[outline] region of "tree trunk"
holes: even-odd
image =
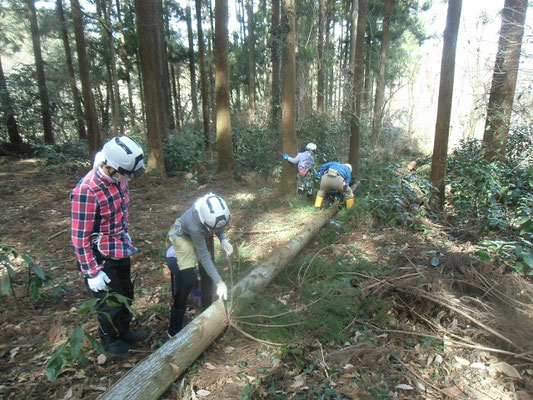
[[[209,23],[208,40],[208,58],[210,90],[210,99],[211,121],[211,131],[215,125],[216,127],[216,118],[215,95],[215,85],[213,69],[213,56],[212,43],[214,40],[214,29],[213,14],[211,4],[211,0],[209,0],[208,3]]]
[[[235,167],[235,163],[232,142],[230,102],[229,72],[228,57],[229,46],[228,39],[228,4],[227,0],[215,0],[215,67],[216,73],[215,77],[216,93],[216,128],[217,140],[218,162],[218,171],[225,174],[233,174]]]
[[[489,99],[483,142],[485,152],[484,156],[487,161],[504,160],[506,156],[506,148],[519,65],[520,56],[526,13],[528,4],[528,0],[506,0],[502,12],[502,22],[497,55]]]
[[[54,144],[54,135],[52,125],[49,99],[44,69],[44,62],[42,57],[40,36],[35,7],[34,0],[27,0],[28,13],[30,25],[37,77],[40,101],[44,135],[44,142],[48,144]]]
[[[380,55],[379,64],[379,74],[377,78],[377,82],[373,120],[371,138],[373,148],[375,148],[377,144],[383,116],[384,93],[386,64],[387,60],[387,51],[389,39],[389,33],[391,12],[393,0],[385,0],[384,12],[382,30]]]
[[[0,105],[4,113],[9,138],[9,142],[16,147],[20,147],[22,143],[22,139],[19,133],[14,111],[12,105],[12,103],[3,70],[2,63],[0,57]]]
[[[249,121],[251,125],[255,122],[256,104],[256,100],[255,77],[256,73],[255,58],[255,32],[254,34],[255,27],[253,7],[253,0],[246,0],[246,6],[248,25],[248,75],[249,97]]]
[[[206,152],[210,151],[209,128],[209,105],[208,100],[207,77],[205,65],[205,47],[203,35],[201,5],[201,0],[195,0],[197,25],[199,61],[201,90],[202,106],[202,112],[204,136],[205,148]]]
[[[317,114],[321,116],[323,112],[324,94],[324,77],[323,58],[324,36],[324,0],[319,0],[319,10],[318,33],[318,39],[317,52],[318,52],[317,65]]]
[[[445,196],[445,183],[448,142],[452,101],[457,37],[460,21],[462,0],[450,0],[448,6],[447,16],[441,64],[441,71],[435,136],[432,160],[430,180],[438,192],[433,191],[433,204],[442,210],[444,206]]]
[[[272,0],[272,24],[271,31],[272,29],[271,37],[272,77],[271,81],[272,83],[271,94],[272,98],[271,101],[272,125],[276,128],[279,124],[280,102],[280,73],[281,51],[281,39],[282,41],[281,33],[282,29],[280,23],[280,0]]]
[[[353,88],[350,97],[354,100],[350,103],[355,104],[351,118],[351,131],[349,155],[349,162],[352,166],[353,173],[354,175],[358,173],[360,153],[360,135],[362,111],[361,108],[364,86],[364,46],[367,6],[367,0],[359,0],[354,56],[352,57],[353,67]],[[354,23],[354,19],[352,19],[352,24]],[[352,34],[355,31],[352,28]]]
[[[112,89],[112,100],[111,102],[112,118],[111,130],[112,136],[116,136],[118,133],[123,134],[124,130],[119,87],[118,82],[118,77],[116,63],[117,65],[114,42],[113,31],[111,23],[111,14],[112,2],[102,1],[102,10],[103,12],[105,25],[103,29],[107,36],[106,45],[108,49],[110,63],[109,61],[110,74]]]
[[[167,138],[169,130],[175,129],[174,121],[172,111],[172,107],[169,82],[169,75],[167,56],[167,48],[164,21],[164,13],[162,4],[162,0],[158,4],[158,15],[157,19],[159,26],[159,34],[161,39],[159,43],[160,45],[160,55],[161,59],[159,80],[161,87],[161,96],[160,103],[165,109],[165,119],[167,123],[166,127],[162,132],[161,140],[165,140]]]
[[[223,331],[228,324],[225,308],[223,302],[218,300],[188,324],[173,338],[129,371],[105,393],[98,400],[128,399],[133,400],[150,400],[159,398],[169,387]],[[246,303],[244,300],[251,298],[263,290],[290,262],[305,246],[311,239],[338,211],[338,207],[332,206],[321,213],[308,225],[306,229],[254,269],[230,290],[229,298],[234,305]]]
[[[175,66],[173,62],[171,65],[171,74],[172,90],[172,94],[174,105],[176,124],[176,128],[178,133],[182,131],[181,125],[180,108],[181,108],[177,90]],[[179,83],[179,68],[178,70],[177,79]]]
[[[190,0],[187,0],[186,8],[186,18],[188,37],[189,62],[189,66],[191,83],[191,96],[192,110],[194,121],[194,126],[195,130],[199,130],[200,128],[199,116],[197,100],[197,87],[195,67],[194,49],[193,36],[192,24],[191,9],[191,5]]]
[[[78,132],[79,139],[86,139],[87,136],[84,121],[80,95],[76,82],[75,74],[72,59],[70,46],[64,13],[63,4],[62,0],[56,0],[56,6],[60,28],[60,31],[63,43],[65,54],[65,58],[69,82],[72,93],[74,109],[75,109]]]
[[[295,54],[295,17],[296,11],[295,4],[295,0],[282,0],[282,25],[285,30],[284,34],[285,38],[285,47],[283,55],[282,72],[282,129],[283,153],[293,154],[297,151],[295,125],[295,104],[296,76],[295,63],[296,59]],[[295,189],[296,165],[284,161],[282,165],[281,188],[283,193],[294,193]]]
[[[131,121],[131,125],[135,125],[135,108],[133,102],[133,92],[131,82],[131,70],[130,61],[128,56],[127,51],[126,37],[124,33],[122,18],[120,4],[120,0],[116,0],[116,5],[118,22],[118,26],[120,34],[121,42],[121,57],[124,64],[128,94],[129,116]]]
[[[163,155],[162,139],[168,129],[167,108],[161,105],[163,90],[160,80],[164,62],[161,52],[162,46],[161,27],[161,5],[160,0],[135,0],[135,6],[137,21],[137,27],[139,39],[139,48],[144,90],[146,112],[148,147],[148,153],[147,172],[158,172],[163,178],[166,174]]]
[[[101,142],[97,115],[94,98],[91,87],[91,83],[89,75],[89,66],[87,54],[81,9],[78,0],[71,0],[71,6],[74,29],[80,74],[80,79],[82,87],[83,104],[87,123],[87,134],[90,159],[92,159],[101,146]]]

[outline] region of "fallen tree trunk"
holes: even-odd
[[[226,311],[223,303],[219,300],[215,302],[186,326],[182,331],[129,371],[106,392],[98,399],[103,400],[130,399],[146,400],[159,398],[167,389],[222,332],[228,324]],[[252,271],[231,289],[230,294],[234,305],[240,300],[249,299],[263,289],[302,249],[309,241],[337,212],[338,208],[334,205],[322,212],[299,234]]]

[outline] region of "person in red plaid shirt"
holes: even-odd
[[[103,346],[107,353],[114,355],[125,355],[134,343],[147,339],[147,334],[134,331],[130,329],[132,314],[124,304],[118,302],[108,291],[125,296],[131,304],[134,294],[134,286],[131,280],[131,267],[130,256],[137,250],[132,244],[129,234],[129,205],[130,197],[128,181],[142,174],[145,168],[143,150],[137,142],[126,136],[117,136],[108,141],[96,155],[93,167],[79,182],[71,193],[71,240],[79,267],[85,279],[88,290],[92,297],[111,300],[99,302],[98,308],[99,333]]]

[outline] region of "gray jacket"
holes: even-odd
[[[205,270],[215,284],[222,280],[214,264],[206,243],[206,239],[211,235],[216,234],[220,241],[227,239],[223,228],[212,231],[204,226],[201,222],[198,213],[193,204],[187,211],[177,218],[169,233],[169,238],[172,243],[180,236],[192,241],[198,257],[198,261],[202,264]]]

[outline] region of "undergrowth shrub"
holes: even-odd
[[[204,150],[204,137],[197,132],[191,131],[187,131],[178,135],[169,135],[164,142],[163,147],[163,153],[165,165],[167,172],[171,174],[181,171],[192,171],[196,164],[206,162]]]
[[[258,126],[235,129],[232,132],[233,147],[237,170],[240,173],[251,171],[255,171],[265,175],[270,175],[275,168],[281,161],[281,136],[276,132],[272,131],[270,127],[266,125],[264,126]]]

